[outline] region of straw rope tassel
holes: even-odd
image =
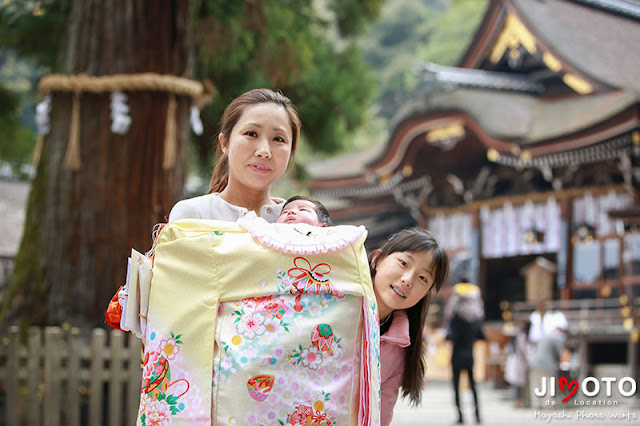
[[[79,170],[81,165],[80,148],[79,144],[80,108],[80,92],[76,91],[73,94],[71,124],[70,135],[64,162],[65,167],[70,170]]]
[[[32,164],[36,167],[38,166],[40,159],[43,147],[44,140],[44,136],[42,135],[38,135],[32,161]]]
[[[163,169],[170,169],[174,167],[176,162],[177,152],[176,118],[176,96],[170,93],[167,111],[164,145],[164,154]]]

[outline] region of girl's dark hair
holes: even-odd
[[[283,208],[283,212],[285,210],[287,205],[292,202],[298,200],[305,200],[310,202],[314,204],[316,213],[319,221],[327,226],[331,226],[331,219],[328,211],[326,207],[319,201],[315,199],[309,197],[298,195],[296,195],[291,197],[284,203]]]
[[[289,164],[293,163],[300,135],[301,123],[299,115],[296,108],[287,97],[280,92],[269,89],[254,89],[244,93],[233,100],[226,108],[220,121],[220,132],[223,136],[223,138],[228,139],[234,127],[240,119],[246,107],[264,103],[272,103],[284,107],[288,115],[292,133],[292,144]],[[209,193],[220,192],[227,186],[229,173],[228,158],[227,154],[223,153],[221,145],[216,136],[216,164],[213,171],[209,187]]]
[[[400,231],[393,235],[385,242],[376,257],[378,263],[387,256],[395,252],[420,252],[424,251],[432,253],[432,266],[435,272],[433,286],[430,292],[414,306],[405,310],[409,320],[410,345],[405,352],[405,360],[402,385],[402,395],[409,398],[413,405],[417,405],[421,399],[421,393],[424,386],[426,367],[423,354],[424,350],[423,333],[424,328],[433,290],[437,293],[441,288],[447,277],[449,270],[449,262],[447,253],[438,243],[434,236],[428,231],[421,228],[415,227]],[[374,251],[369,257],[369,263],[373,280],[376,272],[373,268]]]

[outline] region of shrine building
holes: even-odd
[[[631,2],[594,0],[491,0],[475,35],[455,68],[425,62],[418,65],[420,85],[394,118],[386,143],[322,162],[311,167],[310,195],[328,204],[335,224],[364,224],[369,232],[367,249],[376,249],[391,233],[415,224],[433,231],[450,255],[452,283],[464,275],[480,285],[484,296],[487,320],[508,323],[526,316],[538,300],[551,300],[551,306],[565,311],[574,334],[590,337],[580,340],[582,356],[594,363],[619,362],[637,366],[640,308],[640,216],[638,184],[640,180],[640,5]],[[602,345],[615,345],[620,355],[603,355]],[[603,321],[592,321],[600,311]]]

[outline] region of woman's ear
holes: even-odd
[[[221,149],[224,154],[227,154],[227,148],[228,150],[227,144],[224,137],[223,133],[219,133],[218,138],[221,148]]]

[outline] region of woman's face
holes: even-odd
[[[373,267],[376,272],[373,283],[379,308],[379,315],[381,319],[386,318],[393,310],[402,309],[407,309],[415,305],[427,295],[434,283],[433,256],[432,252],[423,251],[419,252],[394,252],[381,259],[377,252],[373,259]]]
[[[229,186],[241,190],[264,191],[285,172],[290,158],[292,146],[292,131],[288,115],[284,107],[271,103],[263,103],[247,107],[226,140],[221,133],[219,137],[223,149],[227,151],[229,163]]]

